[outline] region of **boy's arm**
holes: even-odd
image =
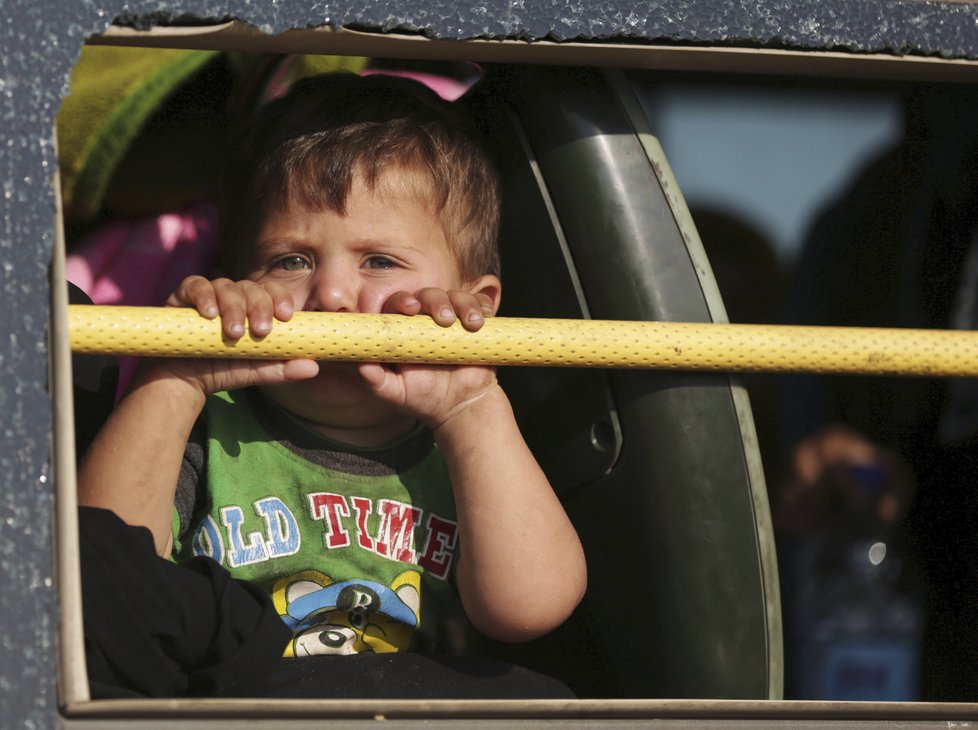
[[[586,586],[586,567],[581,543],[553,490],[519,432],[509,400],[496,381],[493,368],[481,366],[400,365],[390,369],[375,363],[362,363],[359,371],[377,395],[415,416],[432,429],[450,471],[459,522],[460,548],[457,576],[460,594],[468,617],[479,630],[490,637],[507,641],[527,640],[546,633],[564,621],[580,601]],[[499,288],[496,277],[482,277],[487,287],[466,293],[425,289],[413,296],[403,292],[391,298],[385,310],[410,314],[426,313],[445,327],[458,319],[466,330],[477,331],[498,306]],[[450,317],[440,316],[448,309]]]
[[[174,497],[186,443],[208,393],[260,384],[278,383],[311,377],[319,371],[314,361],[199,360],[192,359],[146,360],[136,373],[125,397],[116,407],[87,452],[79,470],[79,504],[110,509],[128,524],[148,527],[152,534],[158,554],[167,557],[172,547],[172,522]],[[288,320],[293,313],[285,291],[222,280],[211,282],[201,277],[188,277],[167,302],[172,306],[192,306],[209,319],[221,315],[224,334],[233,340],[243,336],[246,322],[254,335],[268,333],[273,319]]]
[[[111,509],[126,523],[146,527],[151,531],[158,555],[168,556],[172,546],[172,522],[174,495],[185,447],[191,430],[204,404],[205,392],[177,378],[168,377],[159,369],[148,366],[137,374],[126,396],[117,406],[90,447],[79,469],[79,504]]]
[[[436,440],[444,455],[451,474],[459,522],[460,550],[457,579],[464,607],[472,623],[487,636],[505,641],[524,641],[553,630],[567,618],[580,601],[586,587],[586,565],[581,543],[551,486],[521,436],[507,396],[498,385],[435,428]]]

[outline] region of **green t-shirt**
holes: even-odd
[[[175,540],[177,560],[196,555],[210,556],[237,578],[249,580],[267,590],[294,637],[285,655],[340,654],[413,650],[460,653],[467,625],[454,584],[454,564],[458,547],[457,518],[447,468],[428,431],[420,427],[396,443],[380,449],[356,449],[334,442],[307,428],[252,389],[210,396],[186,457],[178,491]]]

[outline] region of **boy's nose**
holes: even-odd
[[[304,308],[307,311],[342,312],[352,312],[356,310],[357,302],[355,287],[355,277],[351,274],[347,275],[340,272],[321,272],[315,279]]]

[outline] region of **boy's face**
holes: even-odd
[[[276,282],[290,289],[295,311],[380,313],[393,293],[405,291],[413,294],[423,288],[478,291],[490,278],[498,289],[496,277],[483,277],[477,282],[463,282],[451,255],[439,215],[414,194],[410,185],[398,185],[400,172],[385,172],[372,191],[357,177],[346,200],[346,214],[300,208],[270,212],[260,227],[245,277],[255,282]],[[366,390],[354,363],[322,363],[317,378],[266,389],[268,395],[292,412],[316,424],[328,414],[327,428],[365,428],[405,418],[390,405],[376,401]]]

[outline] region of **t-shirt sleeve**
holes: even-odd
[[[204,419],[202,416],[196,423],[190,435],[185,451],[178,479],[174,502],[175,521],[174,530],[175,543],[181,541],[190,530],[194,517],[203,506],[205,500],[206,468],[206,431]]]

